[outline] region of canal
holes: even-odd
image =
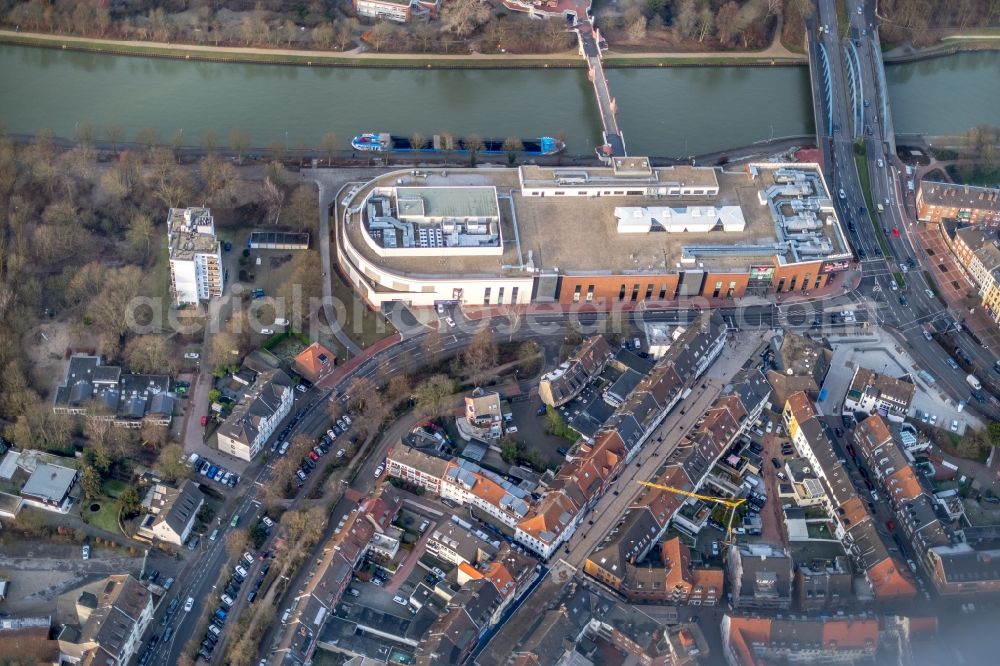
[[[182,129],[184,145],[199,145],[203,132],[214,131],[224,145],[231,128],[245,129],[256,147],[279,142],[315,148],[324,132],[334,132],[344,148],[352,135],[365,131],[418,132],[427,135],[446,130],[459,134],[529,137],[565,133],[570,154],[590,154],[600,135],[600,123],[585,70],[392,70],[229,64],[115,56],[0,45],[0,119],[8,132],[28,134],[45,127],[70,138],[81,121],[100,127],[118,123],[130,139],[145,126],[156,129],[163,141]],[[609,84],[618,101],[620,123],[631,153],[661,156],[705,153],[777,137],[813,132],[806,68],[705,67],[609,70]],[[1000,124],[1000,52],[965,54],[889,67],[887,76],[897,132],[938,134],[963,131],[973,124]]]

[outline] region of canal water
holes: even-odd
[[[216,131],[222,145],[232,128],[244,129],[257,147],[278,141],[314,147],[325,132],[335,132],[344,148],[352,135],[365,131],[432,134],[445,130],[460,134],[531,137],[564,133],[571,154],[589,154],[600,137],[600,121],[585,70],[396,70],[229,64],[115,56],[0,45],[0,119],[9,133],[30,133],[49,127],[60,136],[72,137],[78,122],[88,122],[99,128],[113,123],[121,126],[130,139],[143,127],[154,127],[164,141],[181,129],[185,145],[199,145],[203,132]],[[613,69],[608,74],[629,152],[663,157],[704,153],[778,137],[813,132],[807,68],[701,67],[695,68]],[[937,134],[962,131],[977,123],[1000,124],[1000,52],[963,54],[888,68],[887,76],[897,132]]]

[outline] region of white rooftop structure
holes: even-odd
[[[737,206],[631,207],[615,207],[614,213],[617,220],[617,233],[644,233],[657,232],[680,233],[705,233],[714,231],[733,232],[743,232],[747,225],[741,208]]]

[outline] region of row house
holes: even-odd
[[[910,598],[916,595],[917,590],[909,573],[896,557],[892,556],[875,527],[874,520],[865,502],[859,497],[846,469],[837,457],[826,431],[816,417],[816,412],[803,391],[788,397],[783,412],[783,420],[799,454],[811,464],[811,470],[819,479],[826,496],[823,505],[834,525],[834,536],[842,542],[847,552],[867,579],[876,598],[880,600]],[[889,466],[883,469],[888,474]]]
[[[970,224],[995,226],[1000,224],[1000,189],[929,181],[921,181],[916,197],[917,217],[920,221],[939,223],[944,220],[953,220]]]

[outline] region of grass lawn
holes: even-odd
[[[370,309],[356,297],[352,289],[346,284],[340,280],[338,275],[334,273],[332,279],[332,295],[335,300],[343,304],[346,311],[346,321],[343,328],[345,332],[355,343],[364,348],[384,338],[392,335],[396,332],[394,327],[383,317]]]
[[[861,187],[866,202],[867,214],[873,228],[880,247],[886,259],[888,259],[892,256],[886,239],[880,223],[876,223],[875,219],[872,216],[874,208],[870,185],[870,178],[866,156],[854,154],[856,163]]]
[[[94,526],[113,534],[120,534],[121,532],[118,526],[118,516],[120,509],[120,503],[107,496],[96,501],[101,507],[99,511],[95,513],[90,511],[90,505],[95,502],[84,501],[81,507],[81,513],[85,521]]]
[[[103,487],[104,492],[110,497],[114,499],[118,499],[123,491],[129,486],[125,483],[118,480],[109,480],[104,482]]]

